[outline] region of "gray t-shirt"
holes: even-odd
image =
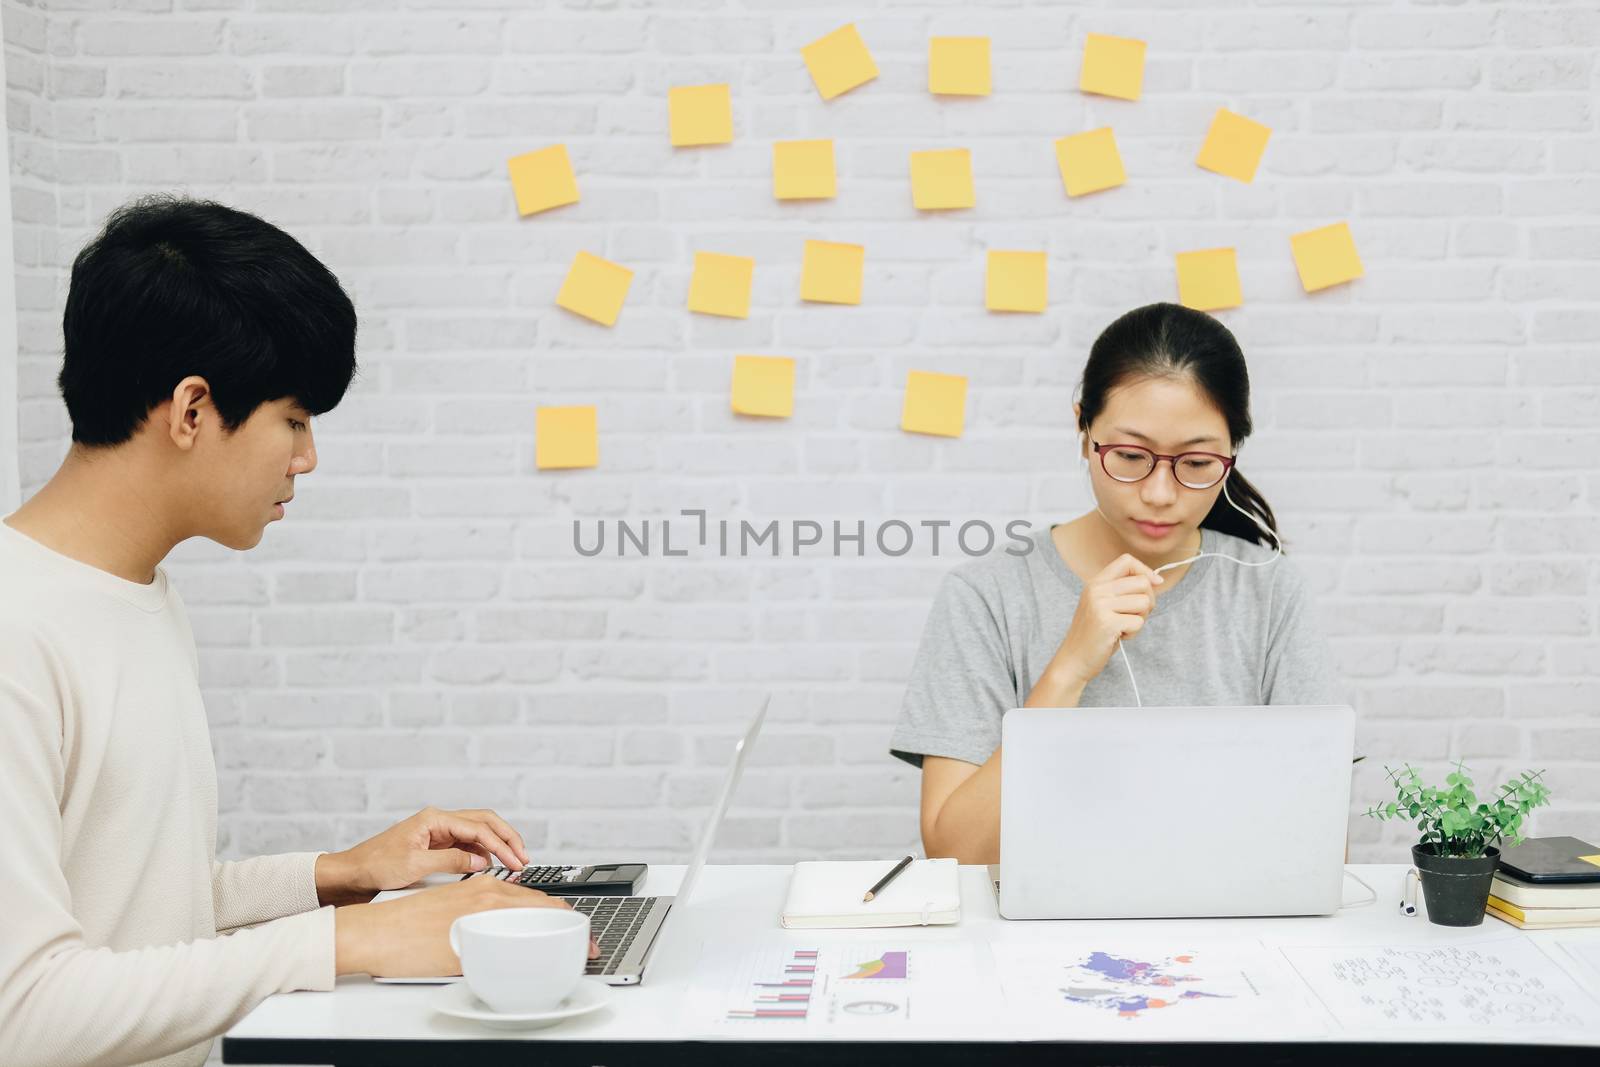
[[[1002,715],[1023,704],[1069,629],[1084,583],[1060,558],[1047,528],[1032,535],[1033,551],[1019,557],[1000,552],[963,564],[946,576],[934,601],[912,671],[890,753],[919,767],[925,754],[983,764],[1000,744]],[[1341,703],[1305,579],[1286,556],[1267,566],[1245,566],[1209,556],[1194,563],[1172,591],[1160,594],[1143,630],[1124,643],[1144,706],[1234,706]],[[1137,704],[1121,655],[1116,652],[1083,691],[1080,707],[1131,707]],[[1253,562],[1271,557],[1272,549],[1203,527],[1201,549]]]

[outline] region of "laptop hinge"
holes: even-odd
[[[623,959],[617,969],[618,973],[637,971],[642,977],[647,957],[660,932],[664,921],[676,898],[668,897],[657,898],[657,905],[651,908],[650,916],[633,939]]]

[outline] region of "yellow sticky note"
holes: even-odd
[[[1176,261],[1180,303],[1189,308],[1204,311],[1235,307],[1242,305],[1242,293],[1237,269],[1235,248],[1218,248],[1176,254]]]
[[[831,198],[836,195],[836,175],[833,140],[776,141],[773,146],[773,178],[774,196],[778,199],[812,199]]]
[[[1047,255],[1042,252],[1012,251],[989,251],[987,259],[986,284],[986,307],[991,311],[1043,312],[1047,305]]]
[[[1361,277],[1363,270],[1348,224],[1341,222],[1326,227],[1291,235],[1291,249],[1303,287],[1307,293]]]
[[[878,69],[854,24],[848,24],[803,47],[801,54],[819,92],[824,100],[829,100],[877,77]]]
[[[991,93],[990,39],[986,37],[932,37],[929,44],[929,91],[936,94],[984,96]]]
[[[975,197],[970,151],[966,149],[948,149],[916,152],[911,153],[911,172],[914,205],[919,209],[936,210],[974,207]]]
[[[1138,100],[1141,96],[1146,46],[1145,41],[1098,34],[1087,34],[1079,83],[1080,91],[1130,100]]]
[[[690,146],[729,143],[733,138],[731,92],[728,83],[672,87],[668,92],[670,137],[673,146]]]
[[[1580,861],[1588,863],[1597,867],[1600,867],[1600,854],[1595,855],[1583,856],[1577,857]]]
[[[1247,183],[1252,181],[1272,131],[1269,127],[1220,107],[1215,116],[1196,160],[1198,166]]]
[[[749,257],[698,252],[695,256],[688,301],[689,310],[701,313],[745,319],[748,315],[755,260]]]
[[[908,377],[902,412],[901,428],[906,431],[952,437],[960,437],[963,431],[967,377],[919,371],[910,371]]]
[[[540,407],[536,409],[536,468],[541,469],[557,469],[595,467],[598,461],[597,415],[595,405]]]
[[[607,326],[613,325],[619,314],[633,277],[633,271],[589,253],[580,251],[576,255],[556,299],[558,306]]]
[[[1118,186],[1125,182],[1126,176],[1111,126],[1057,139],[1055,143],[1058,165],[1067,195],[1074,197]]]
[[[864,267],[864,245],[807,240],[804,245],[801,282],[801,298],[805,301],[857,305],[861,302]]]
[[[519,214],[523,216],[579,201],[579,191],[565,144],[559,144],[513,157],[507,163]]]
[[[791,358],[748,355],[735,355],[731,402],[733,412],[740,414],[773,417],[790,417],[793,411],[795,378],[795,360]]]

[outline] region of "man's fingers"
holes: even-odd
[[[542,907],[572,910],[572,904],[566,899],[550,896],[544,892],[496,880],[475,879],[471,882],[485,882],[489,884],[474,887],[480,900],[485,902],[489,908],[496,909],[524,907]],[[592,936],[589,940],[587,954],[590,959],[598,958],[600,954],[598,943]],[[447,850],[455,853],[460,850]]]
[[[515,848],[519,859],[525,864],[532,858],[527,853],[524,839],[508,822],[491,809],[472,809],[455,813],[484,822],[504,840]]]
[[[523,839],[505,820],[492,811],[485,809],[464,809],[443,814],[450,818],[458,819],[477,824],[504,844],[511,851],[501,854],[502,858],[515,868],[528,864],[529,859]]]
[[[496,852],[506,865],[514,869],[520,869],[526,864],[526,856],[521,847],[513,843],[511,837],[490,822],[477,821],[480,831],[480,840],[493,840]],[[505,825],[501,820],[501,826]]]
[[[435,838],[436,843],[452,845],[478,845],[488,853],[498,858],[501,863],[513,869],[518,869],[523,866],[518,853],[486,824],[454,813],[441,813],[437,827],[447,839],[441,843]]]
[[[495,907],[540,907],[573,910],[570,902],[563,898],[550,896],[542,891],[495,879],[485,891],[492,893]]]
[[[454,847],[462,851],[468,852],[483,857],[486,866],[496,865],[498,861],[488,848],[475,842],[458,842]]]
[[[447,849],[434,849],[420,854],[419,858],[425,873],[469,873],[486,869],[489,861],[482,856],[463,849],[451,848]]]

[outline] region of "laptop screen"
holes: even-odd
[[[771,698],[769,692],[744,734],[736,744],[733,758],[715,807],[704,829],[699,843],[674,899],[675,905],[687,902],[694,888],[701,870],[706,862],[718,829],[739,782],[748,753],[761,729]]]

